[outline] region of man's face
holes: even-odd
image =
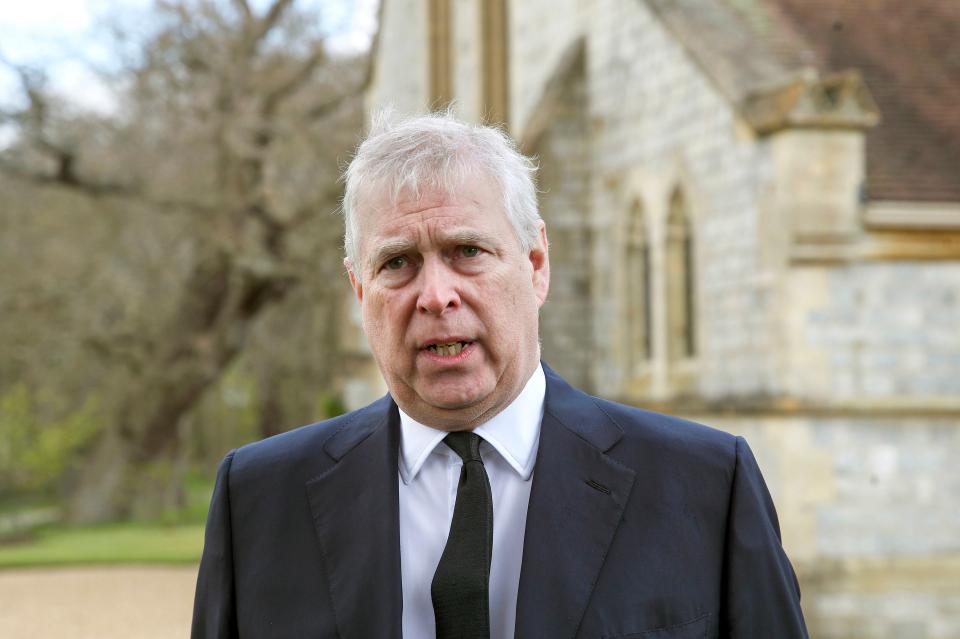
[[[388,198],[368,198],[358,220],[359,265],[347,264],[352,285],[361,304],[364,328],[375,358],[393,396],[402,409],[418,421],[443,430],[468,430],[497,414],[517,396],[538,363],[538,310],[545,300],[550,282],[545,228],[541,222],[537,245],[525,254],[502,207],[502,195],[492,181],[477,179],[462,186],[452,195],[429,191],[418,198],[401,196],[395,204]]]

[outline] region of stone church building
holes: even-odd
[[[927,639],[960,638],[960,1],[947,0],[383,0],[367,98],[371,110],[388,105],[412,114],[453,103],[462,118],[500,122],[540,164],[541,208],[551,242],[552,288],[541,318],[545,359],[571,381],[595,394],[680,415],[747,436],[778,504],[784,543],[802,581],[804,608],[813,637]],[[378,390],[354,384],[355,397]]]

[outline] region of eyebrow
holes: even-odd
[[[389,240],[379,246],[371,254],[368,264],[369,267],[375,269],[378,265],[389,257],[410,252],[415,246],[413,242],[405,239],[398,239],[396,240]]]
[[[467,245],[480,245],[486,247],[497,247],[499,243],[494,235],[473,229],[454,229],[448,233],[443,233],[442,240],[444,244]],[[417,250],[416,243],[407,239],[394,239],[387,240],[373,251],[367,265],[374,269],[380,264],[391,256],[409,253]]]
[[[475,244],[494,245],[498,243],[494,235],[472,229],[456,229],[445,237],[449,241],[458,244]]]

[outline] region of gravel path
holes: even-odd
[[[175,639],[188,637],[197,568],[193,567],[86,567],[0,571],[0,637],[7,639]]]

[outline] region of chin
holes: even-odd
[[[436,409],[454,411],[466,409],[479,404],[490,394],[476,391],[466,393],[464,389],[450,389],[447,391],[442,391],[418,393],[420,400]]]
[[[453,397],[442,396],[438,397],[421,397],[423,401],[433,408],[445,411],[457,411],[469,408],[478,404],[480,400],[478,398],[466,397]]]

